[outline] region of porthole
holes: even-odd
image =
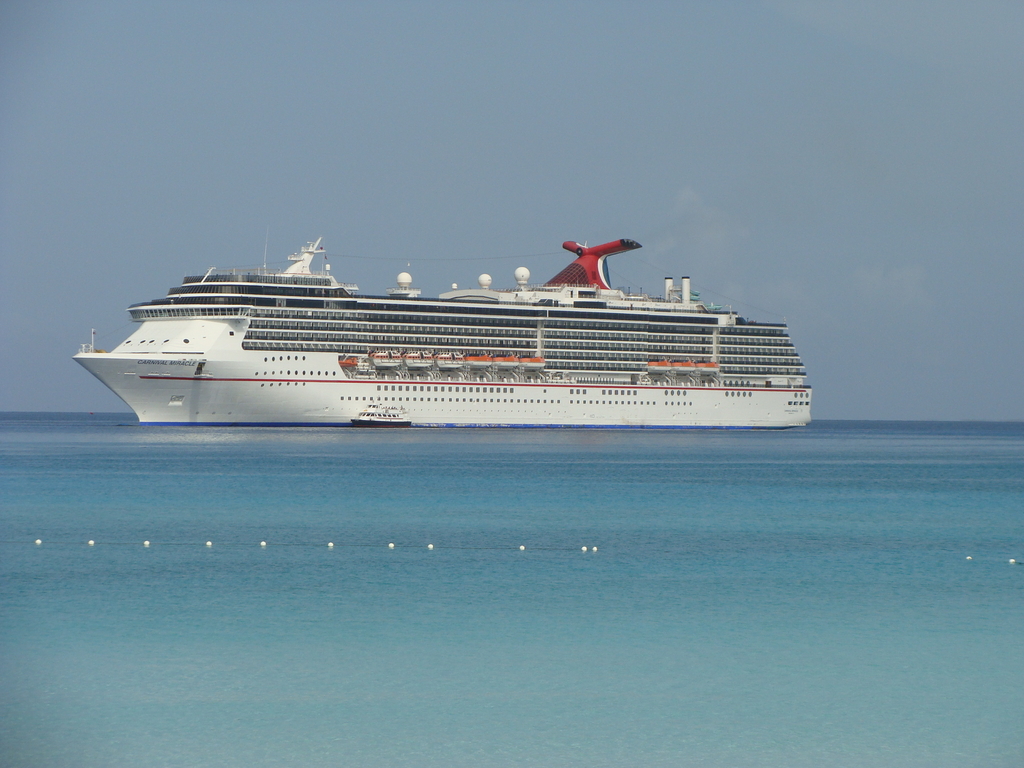
[[[183,339],[183,343],[187,344],[189,343],[189,339],[185,338],[187,339]]]

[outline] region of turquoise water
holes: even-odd
[[[570,431],[141,428],[124,416],[6,415],[0,430],[0,766],[1020,766],[1024,760],[1024,569],[1007,561],[1024,558],[1024,424],[818,422],[805,429],[775,433]]]

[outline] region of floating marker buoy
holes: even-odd
[[[212,543],[211,541],[207,541],[205,545],[208,547],[212,547]]]
[[[1014,559],[1010,559],[1009,562],[1011,564],[1016,564],[1016,560]]]
[[[41,545],[42,542],[41,539],[36,539],[34,543],[37,545]]]
[[[598,551],[598,547],[597,546],[593,546],[591,549],[592,552],[596,552]]]
[[[966,559],[967,560],[969,561],[973,559],[971,556],[967,556]]]
[[[334,547],[334,543],[332,542],[328,542],[328,548],[332,548]]]
[[[581,551],[586,552],[588,551],[588,548],[585,546],[584,545],[581,549]]]
[[[524,545],[520,545],[519,549],[521,550],[519,551],[525,551],[525,547]]]
[[[94,540],[89,540],[88,543],[89,546],[94,546],[95,543]]]
[[[428,544],[427,546],[428,550],[432,550],[434,549],[434,545],[432,544]]]
[[[267,545],[266,541],[261,541],[260,544],[261,547],[266,547]]]
[[[393,549],[395,548],[395,544],[393,543],[389,543],[388,545],[389,549]]]

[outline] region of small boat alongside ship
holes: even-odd
[[[409,427],[412,423],[405,409],[398,406],[385,406],[378,403],[371,403],[354,417],[351,421],[352,426],[359,427]]]

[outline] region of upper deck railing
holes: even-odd
[[[352,292],[358,291],[358,285],[339,282],[330,275],[326,273],[303,275],[286,274],[275,270],[266,270],[262,268],[246,268],[220,269],[212,268],[206,274],[187,276],[183,279],[182,284],[210,283],[253,283],[287,285],[297,285],[331,287],[340,287]]]

